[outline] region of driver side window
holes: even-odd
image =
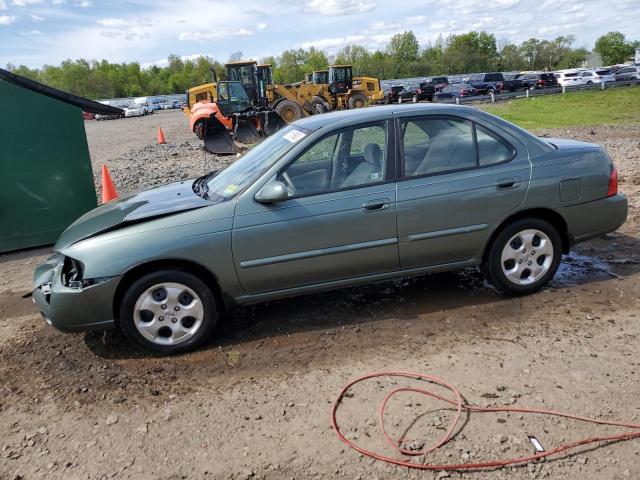
[[[276,177],[288,187],[290,197],[297,197],[327,193],[377,183],[381,183],[385,180],[387,133],[386,124],[382,123],[355,128],[344,129],[330,134],[315,143],[290,164]]]

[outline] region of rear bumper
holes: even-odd
[[[562,208],[559,211],[566,220],[572,243],[582,242],[614,231],[624,224],[626,220],[628,212],[628,202],[624,195],[618,194],[613,196],[598,200]]]
[[[106,279],[100,283],[84,288],[70,288],[62,285],[60,272],[63,265],[50,265],[46,264],[40,266],[36,272],[37,284],[33,292],[33,301],[38,307],[45,321],[57,329],[66,332],[109,329],[115,327],[115,322],[113,318],[113,299],[120,277]]]

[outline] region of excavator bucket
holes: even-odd
[[[234,139],[243,144],[252,144],[257,143],[260,139],[260,134],[254,122],[256,121],[255,117],[248,117],[244,115],[236,115],[234,123]]]
[[[269,110],[262,112],[262,130],[265,136],[269,136],[285,126],[286,124],[283,120],[278,113],[272,110]]]
[[[204,139],[205,150],[211,153],[221,155],[234,154],[239,152],[238,147],[236,146],[230,133],[226,130],[208,131],[207,132]]]

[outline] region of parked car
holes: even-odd
[[[468,83],[478,90],[481,94],[500,93],[504,87],[504,77],[502,73],[498,72],[488,73],[478,74],[471,77]]]
[[[640,66],[627,66],[629,67],[624,67],[618,70],[615,75],[615,80],[617,81],[640,80]]]
[[[143,116],[147,114],[146,106],[142,105],[129,105],[124,109],[125,115],[125,117],[132,117]]]
[[[401,103],[405,100],[412,100],[414,93],[412,90],[408,89],[400,85],[392,86],[387,93],[384,100],[386,104],[397,102],[397,103]]]
[[[562,71],[556,73],[557,81],[560,86],[565,86],[579,85],[581,81],[579,78],[580,71],[572,70],[570,71]]]
[[[519,90],[532,90],[550,87],[554,87],[558,85],[556,77],[553,73],[524,73],[515,75],[514,79],[512,80],[505,78],[504,86],[504,90],[514,91]]]
[[[439,76],[441,77],[431,77],[427,79],[427,83],[429,83],[434,86],[435,90],[439,90],[446,86],[450,83],[448,77],[444,76]]]
[[[436,89],[434,85],[428,82],[421,82],[416,90],[412,99],[415,104],[418,101],[426,100],[431,101],[433,100],[433,96],[436,91]]]
[[[97,330],[116,327],[139,346],[167,355],[195,348],[210,335],[222,313],[238,305],[398,277],[479,266],[497,288],[513,295],[531,294],[550,282],[571,245],[614,231],[627,219],[627,198],[617,193],[617,174],[610,158],[602,146],[577,141],[539,138],[499,118],[471,107],[420,103],[399,110],[393,106],[342,111],[304,118],[273,134],[222,171],[144,191],[107,203],[77,219],[58,239],[52,256],[35,270],[33,297],[46,322],[63,331]],[[397,134],[388,136],[398,122]]]
[[[610,70],[606,68],[597,68],[593,70],[594,75],[593,79],[594,83],[602,83],[603,81],[606,83],[611,82],[615,82],[615,74]]]
[[[461,98],[465,97],[479,95],[480,91],[469,84],[450,84],[445,87],[440,91],[435,93],[433,96],[433,101],[439,101],[447,99],[457,98]]]

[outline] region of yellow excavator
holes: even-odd
[[[360,108],[381,101],[384,97],[379,80],[371,77],[352,77],[352,65],[333,65],[326,71],[317,71],[312,74],[310,80],[286,85],[274,84],[272,78],[272,67],[268,64],[258,64],[254,61],[226,63],[228,81],[236,81],[241,82],[254,105],[275,110],[284,121],[288,123],[309,115],[350,108]],[[192,88],[187,92],[188,100],[184,111],[188,118],[191,114],[190,106],[199,102],[215,100],[215,82]]]

